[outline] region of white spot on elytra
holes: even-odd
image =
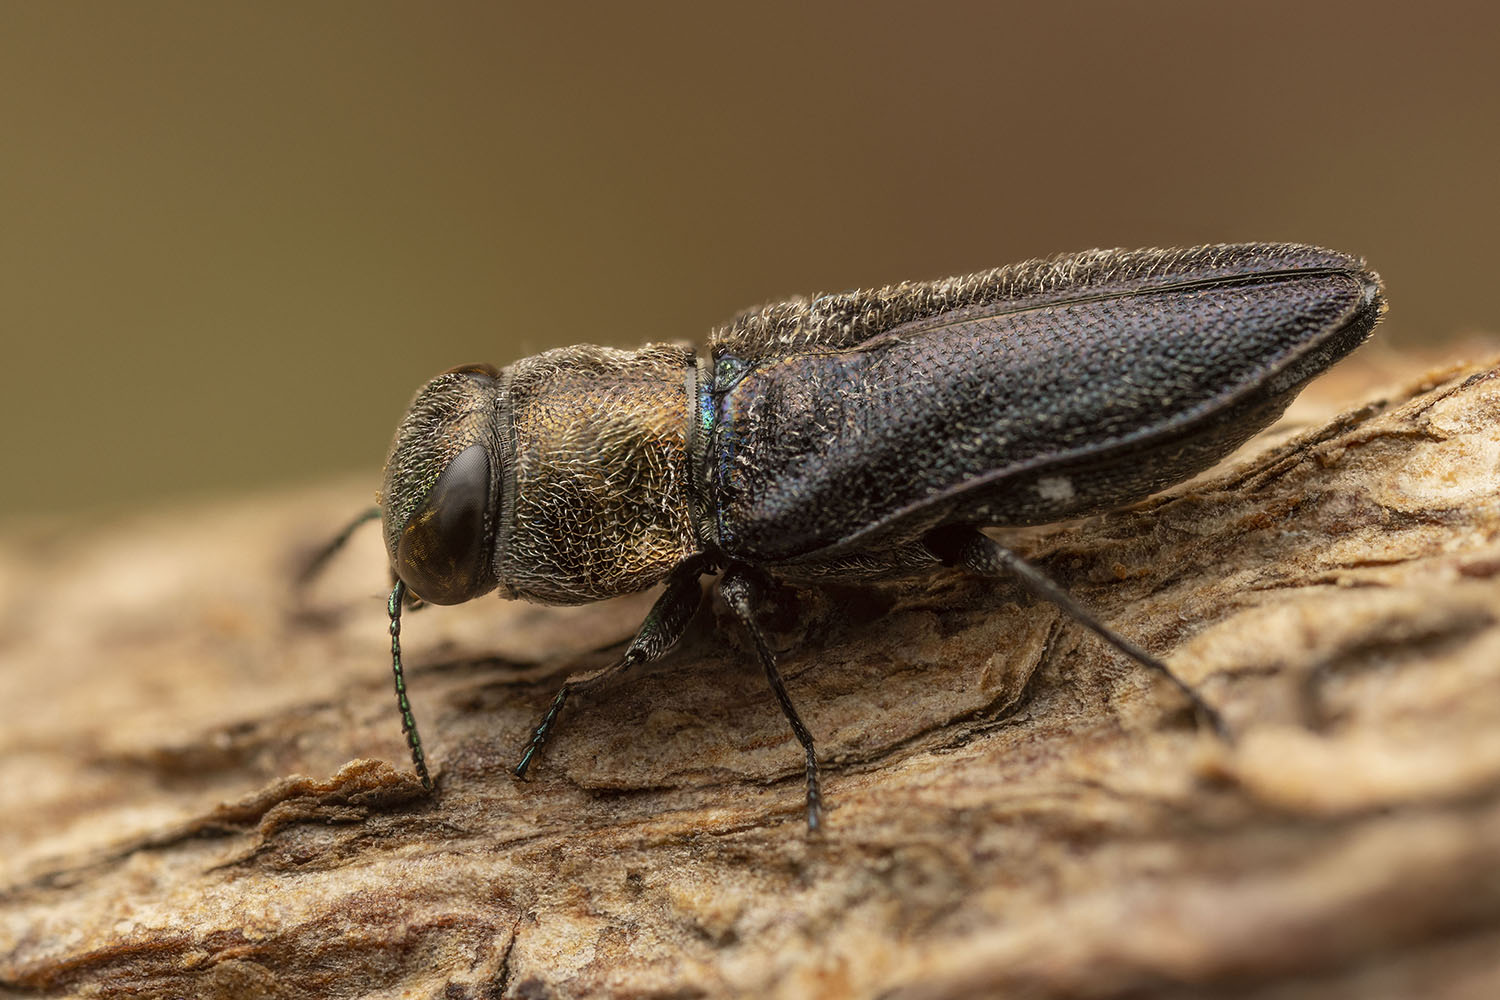
[[[1040,498],[1047,501],[1062,502],[1072,500],[1076,494],[1070,478],[1064,477],[1043,477],[1036,482],[1035,488]]]

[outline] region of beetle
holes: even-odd
[[[553,350],[505,366],[468,365],[438,375],[417,392],[391,444],[378,501],[395,582],[387,604],[398,706],[414,764],[425,787],[432,785],[405,686],[399,636],[404,603],[455,604],[489,593],[553,605],[592,602],[665,584],[663,592],[619,659],[601,671],[566,678],[532,733],[513,774],[524,777],[570,699],[633,667],[658,659],[681,637],[703,598],[700,577],[718,572],[718,591],[746,633],[805,757],[807,824],[817,831],[823,812],[814,740],[791,701],[756,615],[770,583],[889,577],[953,565],[987,577],[1013,577],[1140,665],[1171,680],[1215,733],[1229,738],[1221,716],[1162,661],[1113,631],[1047,576],[979,529],[1045,524],[1106,511],[1138,501],[1207,468],[1277,417],[1307,382],[1364,341],[1386,309],[1380,278],[1356,257],[1307,245],[1260,243],[1143,250],[1093,250],[964,276],[786,301],[743,313],[710,335],[705,352],[666,343],[629,351],[587,345]]]

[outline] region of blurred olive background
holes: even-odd
[[[373,490],[389,436],[409,396],[428,375],[462,362],[497,361],[568,343],[697,338],[744,306],[793,294],[964,272],[1063,250],[1256,239],[1305,240],[1365,254],[1388,280],[1392,309],[1384,337],[1411,344],[1499,328],[1493,244],[1500,227],[1500,6],[1490,4],[1134,3],[511,5],[484,3],[4,3],[0,7],[0,323],[3,338],[0,514],[139,508],[179,497],[266,489],[343,473],[367,473]]]

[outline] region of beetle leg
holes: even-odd
[[[524,778],[535,756],[549,736],[564,705],[571,694],[588,690],[633,666],[660,659],[682,636],[702,600],[702,589],[699,583],[704,567],[703,559],[694,558],[680,564],[668,578],[665,591],[654,605],[620,660],[600,670],[567,678],[558,690],[547,711],[533,733],[520,761],[513,770],[515,777]]]
[[[366,523],[381,518],[381,508],[371,507],[362,511],[316,552],[307,559],[295,578],[295,584],[300,587],[309,583],[320,574],[330,560],[343,548],[358,529]]]
[[[989,577],[1009,577],[1017,580],[1036,597],[1051,603],[1113,647],[1145,668],[1165,677],[1188,698],[1200,718],[1208,723],[1218,737],[1229,744],[1232,737],[1221,715],[1163,662],[1106,625],[1069,593],[1024,559],[974,528],[966,527],[951,527],[936,530],[928,535],[926,543],[931,551],[947,565],[958,565],[977,574]]]
[[[774,655],[754,617],[755,608],[761,603],[763,585],[758,574],[744,566],[731,565],[720,580],[719,589],[729,607],[749,634],[776,698],[795,735],[805,752],[806,764],[806,802],[808,831],[814,833],[820,829],[822,809],[818,765],[812,736],[793,706],[778,670]]]

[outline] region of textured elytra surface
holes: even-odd
[[[1276,269],[1348,268],[1352,261],[1347,255],[1305,244],[1217,244],[1186,248],[1123,250],[1099,249],[1016,263],[987,271],[936,281],[912,281],[873,290],[860,290],[798,298],[746,311],[712,334],[712,341],[729,353],[748,360],[781,357],[811,349],[849,347],[897,326],[1002,299],[1037,307],[1077,298],[1081,292],[1103,295],[1173,284],[1185,279],[1211,281]]]
[[[1008,526],[1047,523],[1122,506],[1204,469],[1278,415],[1297,388],[1364,340],[1383,310],[1377,279],[1356,259],[1306,246],[1247,245],[1152,251],[1097,251],[965,277],[813,300],[795,322],[782,305],[748,315],[714,339],[718,425],[711,438],[717,534],[726,552],[753,562],[782,566],[914,542],[938,523]],[[765,357],[748,332],[775,343],[795,342],[783,353]],[[724,364],[738,347],[751,357],[743,370],[727,372]],[[872,334],[849,343],[853,330]]]
[[[828,759],[829,834],[809,843],[802,827],[800,759],[786,726],[721,608],[706,611],[671,659],[573,707],[526,785],[505,772],[562,673],[603,663],[644,614],[650,596],[587,608],[540,608],[488,600],[408,617],[410,680],[440,784],[429,800],[408,776],[386,679],[382,546],[372,530],[306,595],[284,588],[291,566],[367,495],[367,486],[149,517],[111,526],[9,529],[0,542],[0,695],[9,709],[0,747],[0,988],[35,996],[1039,996],[1450,997],[1495,995],[1500,960],[1500,372],[1474,368],[1347,398],[1344,417],[1299,401],[1293,429],[1255,443],[1229,466],[1131,511],[1020,536],[1016,543],[1121,629],[1162,654],[1226,713],[1240,740],[1227,750],[1197,732],[1171,694],[1012,589],[941,574],[907,585],[786,593],[770,614],[791,690]]]

